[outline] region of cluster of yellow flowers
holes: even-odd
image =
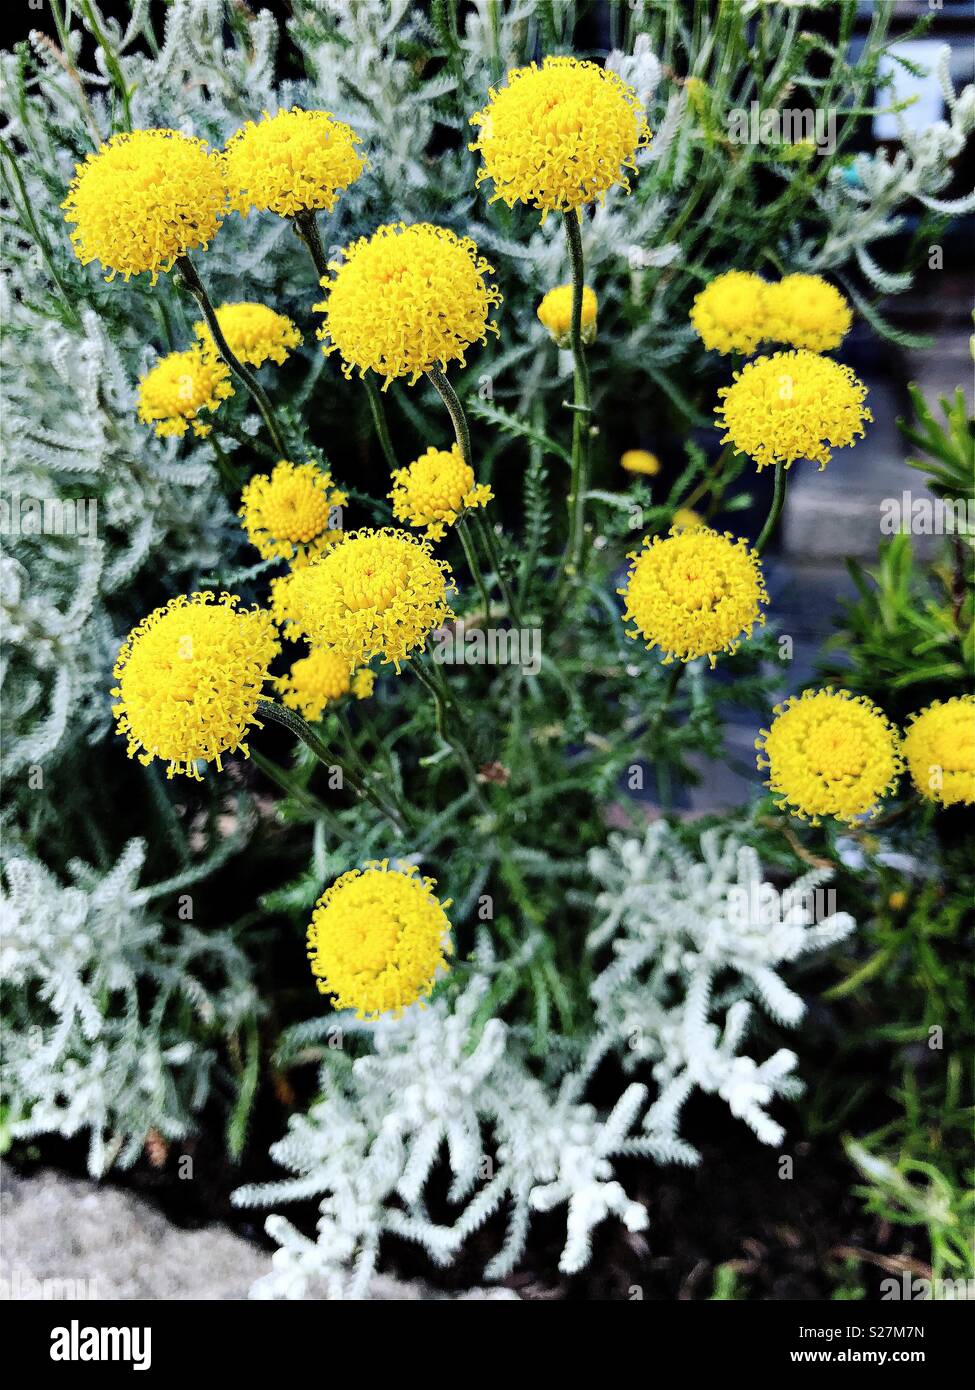
[[[762,730],[758,741],[759,767],[768,770],[768,785],[782,807],[816,824],[826,815],[847,823],[876,812],[879,801],[894,789],[906,763],[914,786],[922,797],[942,805],[975,804],[975,696],[963,696],[934,704],[911,716],[903,739],[882,710],[866,697],[830,688],[806,692],[775,708],[770,730]]]
[[[684,529],[674,526],[667,538],[645,538],[642,552],[630,554],[632,565],[624,588],[618,591],[626,600],[624,620],[635,623],[629,637],[643,636],[648,648],[659,647],[666,663],[677,657],[686,662],[707,654],[713,668],[718,652],[735,653],[743,635],[749,636],[755,624],[764,625],[765,619],[760,606],[769,602],[759,560],[743,540],[698,525]]]
[[[249,539],[264,559],[285,559],[295,568],[299,568],[342,539],[341,509],[348,500],[345,492],[332,486],[331,472],[321,470],[314,462],[296,465],[281,459],[270,475],[255,475],[243,489],[239,515]]]
[[[319,721],[327,707],[338,703],[349,696],[362,701],[373,694],[375,675],[367,667],[351,672],[346,661],[338,652],[330,648],[314,647],[308,655],[295,661],[287,675],[277,678],[274,684],[286,707],[299,711],[306,720],[313,722]]]
[[[431,446],[409,466],[395,470],[392,475],[394,486],[389,495],[393,503],[394,517],[415,527],[425,526],[427,538],[435,542],[444,538],[446,527],[454,524],[466,511],[486,506],[494,497],[489,485],[475,483],[473,469],[462,459],[458,445],[454,444],[449,450],[440,450]]]
[[[450,925],[446,912],[451,900],[440,901],[435,894],[435,880],[419,876],[415,867],[401,862],[391,869],[387,859],[341,875],[318,899],[308,931],[309,956],[320,990],[333,996],[335,1008],[354,1008],[360,1017],[374,1017],[387,1012],[399,1013],[403,1007],[429,996],[438,972],[447,968],[447,956],[451,954]]]
[[[423,651],[430,633],[452,617],[453,571],[431,548],[462,517],[492,500],[460,447],[429,449],[390,477],[394,518],[426,534],[391,528],[346,531],[333,520],[347,499],[324,468],[284,460],[243,487],[239,519],[263,559],[288,562],[288,572],[271,580],[270,610],[240,608],[235,595],[204,592],[175,598],[136,626],[118,655],[114,710],[130,756],[166,759],[169,772],[199,777],[198,764],[242,751],[270,682],[285,707],[313,722],[341,702],[373,693],[373,659],[396,667]],[[329,113],[294,108],[245,123],[221,152],[174,130],[145,130],[117,136],[77,166],[64,206],[78,258],[100,261],[110,277],[179,269],[235,358],[248,367],[283,362],[302,340],[292,320],[262,304],[232,303],[212,310],[199,281],[191,281],[188,253],[209,244],[227,213],[260,210],[293,219],[321,271],[324,260],[314,222],[367,168],[356,132]],[[775,285],[735,270],[713,281],[697,298],[690,318],[708,348],[750,353],[767,340],[796,348],[752,361],[720,392],[719,421],[726,441],[764,467],[806,457],[820,462],[864,432],[866,391],[850,370],[816,354],[838,345],[850,326],[849,308],[836,290],[815,276],[788,275]],[[432,379],[497,328],[490,315],[502,298],[474,242],[440,226],[399,222],[359,238],[326,267],[319,334],[325,354],[339,353],[344,375]],[[635,94],[613,71],[560,56],[514,71],[471,121],[493,198],[569,217],[625,180],[651,135]],[[867,813],[893,788],[906,760],[918,791],[946,805],[975,800],[975,735],[971,698],[933,705],[913,718],[903,741],[881,711],[864,698],[826,689],[786,702],[757,746],[773,792],[795,814],[849,820]],[[447,906],[413,866],[380,861],[340,876],[317,902],[307,937],[313,972],[336,1006],[370,1017],[425,999],[451,951]],[[667,536],[646,537],[621,590],[630,635],[659,650],[664,663],[732,652],[764,619],[768,598],[758,554],[739,538],[712,530],[685,507]],[[233,394],[228,366],[206,322],[199,322],[193,347],[164,358],[139,382],[139,417],[162,434],[207,433],[200,416]],[[573,285],[559,285],[544,296],[536,312],[556,343],[567,347],[572,336]],[[279,632],[310,645],[285,676],[270,675],[281,648]],[[654,477],[661,463],[645,450],[629,450],[620,461],[627,471]],[[580,300],[583,341],[595,337],[598,302],[587,285]]]
[[[499,330],[488,314],[502,300],[496,285],[485,282],[493,268],[479,255],[473,241],[434,224],[401,224],[381,226],[371,237],[363,237],[345,249],[343,261],[328,263],[334,277],[322,283],[328,296],[314,308],[324,315],[318,335],[325,343],[325,353],[340,352],[344,375],[371,370],[384,378],[384,389],[394,377],[409,376],[411,384],[432,366],[465,361],[465,350],[473,343],[486,341],[486,332]]]
[[[733,270],[713,278],[695,298],[689,319],[705,347],[719,352],[752,354],[761,342],[783,343],[792,347],[821,352],[838,347],[852,324],[852,312],[842,293],[818,275],[793,273],[772,284],[753,273]]]
[[[208,326],[201,322],[194,325],[197,341],[190,349],[168,353],[139,380],[137,416],[144,424],[153,424],[158,436],[181,436],[190,428],[199,438],[208,435],[212,427],[198,418],[200,410],[215,411],[222,402],[234,394],[228,366],[219,355]],[[281,364],[301,341],[300,332],[291,320],[264,305],[247,302],[221,305],[215,310],[218,324],[231,350],[240,361],[259,368],[267,359]]]

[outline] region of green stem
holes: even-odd
[[[786,467],[782,464],[776,464],[775,469],[775,476],[773,498],[769,513],[755,546],[755,552],[758,556],[762,554],[777,525],[783,509],[786,492]]]
[[[450,415],[458,448],[464,463],[474,472],[470,431],[465,412],[461,403],[445,375],[439,367],[434,366],[428,369],[426,374],[440,396]],[[482,525],[483,519],[475,515],[475,520],[496,573],[506,606],[513,623],[518,624],[517,605],[511,590],[501,571],[500,558],[493,535],[488,535],[489,529],[486,525]]]
[[[442,370],[436,365],[427,370],[426,374],[440,396],[450,415],[461,457],[465,464],[473,470],[473,465],[470,433],[466,416],[460,401]]]
[[[361,378],[365,387],[375,430],[388,465],[392,471],[400,467],[392,445],[381,395],[372,372],[367,370]]]
[[[456,708],[438,674],[436,678],[425,670],[419,658],[409,664],[420,683],[427,689],[434,702],[437,733],[440,738],[453,752],[470,785],[481,810],[486,812],[490,809],[481,786],[477,779],[476,768],[466,746],[452,733],[448,716],[448,706],[456,713]]]
[[[295,215],[292,219],[295,231],[306,247],[315,267],[321,286],[328,287],[328,262],[318,226],[316,213],[311,209]],[[399,466],[391,441],[381,398],[372,373],[367,371],[360,377],[365,387],[375,430],[388,465],[392,471]]]
[[[215,311],[205,288],[195,268],[186,254],[176,259],[179,282],[194,297],[200,308],[220,355],[234,374],[250,393],[262,416],[266,427],[280,459],[286,459],[288,454],[269,399],[254,375],[232,352],[220,327]]]
[[[223,481],[229,491],[234,492],[238,491],[240,487],[240,481],[235,468],[226,452],[220,444],[215,434],[211,432],[209,436],[209,442],[214,452],[218,470]]]
[[[335,712],[348,750],[348,754],[353,763],[355,775],[364,787],[368,787],[372,776],[359,751],[356,737],[349,720],[347,710],[341,705],[337,705]],[[415,822],[411,809],[400,801],[394,788],[392,788],[392,798],[388,804],[395,805],[398,814],[405,824],[415,829]],[[386,784],[382,774],[378,772],[375,775]]]
[[[514,626],[521,627],[520,609],[512,589],[502,570],[500,553],[495,532],[486,518],[479,512],[473,512],[475,526],[486,550],[500,586],[509,615]]]
[[[381,799],[372,787],[360,782],[341,760],[328,748],[319,736],[297,712],[269,700],[259,700],[257,708],[258,715],[277,723],[303,742],[325,768],[337,767],[341,772],[344,780],[354,791],[368,799],[391,823],[401,835],[405,833],[406,828],[398,812]]]
[[[250,759],[257,768],[291,798],[316,814],[324,813],[327,809],[314,794],[304,787],[288,772],[256,748],[250,748]]]
[[[491,616],[490,598],[484,577],[479,564],[465,517],[460,517],[457,522],[456,529],[462,545],[467,563],[479,592],[485,620],[489,625]]]
[[[63,299],[69,320],[75,328],[81,328],[82,320],[55,265],[52,253],[34,215],[30,200],[16,157],[5,140],[0,140],[0,151],[7,157],[19,192],[21,203],[19,207],[12,196],[10,202],[23,217],[47,266],[49,272]]]
[[[568,552],[572,573],[578,573],[583,564],[585,494],[588,487],[588,452],[591,410],[591,399],[589,375],[582,338],[582,307],[584,284],[584,263],[578,210],[572,209],[563,215],[571,266],[573,295],[571,329],[571,346],[574,364],[574,395],[571,491],[569,500],[570,514],[570,546]]]

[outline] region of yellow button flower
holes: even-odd
[[[695,296],[690,315],[691,323],[706,348],[723,353],[735,352],[752,353],[767,335],[766,326],[766,299],[769,286],[760,277],[750,272],[732,270],[716,277]]]
[[[292,350],[301,343],[301,335],[295,324],[287,317],[260,303],[240,302],[221,305],[216,310],[217,321],[230,349],[239,360],[248,365],[259,367],[268,359],[282,365]],[[201,321],[194,324],[194,331],[204,347],[215,353],[216,347],[207,325]]]
[[[765,298],[767,339],[818,352],[836,348],[850,330],[852,314],[846,299],[839,290],[817,275],[792,274],[767,287]]]
[[[672,522],[672,528],[679,531],[689,530],[703,525],[703,519],[697,511],[688,507],[680,507],[675,510]]]
[[[485,506],[494,497],[491,488],[484,484],[476,485],[473,470],[463,460],[458,446],[454,444],[450,450],[440,450],[431,446],[409,466],[395,470],[392,475],[394,486],[388,495],[392,499],[394,517],[415,527],[425,526],[428,539],[438,541],[442,539],[448,526],[452,526],[465,511]]]
[[[509,71],[505,87],[490,90],[488,105],[469,119],[480,131],[469,149],[480,152],[484,161],[476,182],[491,179],[496,189],[490,201],[502,200],[510,207],[519,200],[546,213],[577,208],[598,199],[617,183],[629,192],[624,170],[636,170],[635,153],[650,142],[650,131],[635,92],[618,75],[595,64],[570,57],[547,57],[539,68],[536,64]]]
[[[866,697],[828,688],[818,691],[808,691],[775,707],[776,716],[769,730],[762,730],[757,742],[759,768],[769,770],[768,785],[776,797],[779,807],[816,825],[824,815],[850,824],[861,816],[874,814],[881,797],[892,791],[903,768],[898,733],[882,711]]]
[[[661,472],[661,465],[657,456],[649,451],[641,449],[631,449],[624,452],[620,458],[620,466],[626,471],[636,474],[655,476]]]
[[[659,647],[666,663],[676,657],[685,662],[707,654],[713,667],[719,652],[735,653],[743,636],[750,636],[753,626],[766,622],[760,606],[769,602],[759,561],[744,540],[703,527],[680,531],[673,529],[668,537],[644,538],[644,550],[628,555],[633,562],[624,588],[617,590],[625,600],[624,621],[633,621],[634,629],[626,634],[632,638],[645,638],[647,648]]]
[[[222,753],[241,751],[247,757],[247,726],[260,724],[254,715],[273,659],[281,649],[270,614],[258,608],[238,610],[236,596],[205,591],[177,597],[152,613],[130,633],[120,652],[113,672],[118,683],[110,693],[119,700],[113,707],[119,733],[127,735],[128,753],[147,765],[156,757],[168,760],[167,776],[180,773],[199,779],[196,760],[214,761],[220,770]]]
[[[355,149],[361,140],[353,129],[324,111],[308,111],[294,107],[271,116],[265,112],[259,122],[248,121],[228,140],[223,159],[231,206],[246,217],[252,208],[289,216],[318,209],[332,210],[340,193],[358,178],[367,164]]]
[[[401,863],[390,869],[388,859],[343,874],[318,898],[308,931],[308,952],[320,992],[332,995],[335,1009],[354,1008],[360,1018],[374,1018],[388,1011],[398,1015],[403,1008],[430,995],[438,972],[448,970],[446,957],[451,954],[450,923],[446,915],[451,900],[441,902],[435,895],[436,881],[419,875],[415,866]]]
[[[560,348],[567,348],[571,342],[571,330],[573,295],[573,286],[569,284],[551,289],[538,304],[537,317]],[[590,345],[596,338],[598,301],[594,291],[588,286],[583,287],[581,311],[581,333],[584,344]]]
[[[374,673],[366,669],[351,674],[346,660],[333,649],[316,646],[306,657],[295,660],[288,674],[275,680],[275,688],[281,696],[284,705],[301,713],[306,720],[313,722],[320,720],[327,706],[336,703],[350,694],[359,699],[367,698],[373,693]]]
[[[70,235],[77,257],[85,264],[97,259],[109,273],[108,279],[150,271],[154,284],[160,271],[169,271],[176,258],[196,248],[205,248],[216,233],[225,211],[226,191],[219,157],[211,152],[204,141],[164,128],[117,134],[77,166],[63,205],[66,220],[75,226]]]
[[[874,417],[864,403],[867,390],[848,367],[803,349],[759,357],[734,374],[733,386],[718,390],[721,403],[716,409],[717,427],[725,430],[721,442],[731,442],[737,451],[749,455],[759,468],[779,464],[789,467],[797,459],[808,458],[825,467],[832,455],[832,449],[853,444],[864,432],[864,425]]]
[[[496,324],[488,321],[491,308],[502,301],[497,287],[484,279],[493,269],[478,253],[473,241],[434,224],[383,225],[369,238],[364,237],[346,248],[343,261],[328,263],[334,275],[323,283],[327,298],[313,307],[325,316],[317,335],[325,342],[324,353],[340,352],[345,376],[370,370],[385,378],[384,390],[392,378],[408,376],[412,385],[423,372],[438,364],[443,368],[454,361],[465,364],[465,351],[473,342],[485,342],[487,330],[497,332]]]
[[[914,786],[923,797],[946,806],[975,803],[975,696],[965,695],[942,702],[937,701],[909,718],[904,741],[904,752]]]
[[[428,542],[403,531],[388,528],[353,532],[308,566],[272,582],[272,606],[276,619],[290,635],[296,632],[307,637],[312,645],[334,646],[351,668],[366,665],[375,655],[399,669],[399,663],[425,647],[427,635],[453,616],[446,597],[454,588],[450,566],[433,556]]]
[[[234,394],[228,367],[221,359],[199,347],[166,355],[139,381],[137,416],[143,424],[154,424],[157,436],[183,436],[190,427],[196,435],[202,437],[210,432],[211,426],[196,419],[201,410],[215,411],[223,400]]]
[[[321,470],[314,462],[298,465],[283,460],[278,462],[270,475],[254,475],[240,494],[242,505],[238,514],[250,540],[264,559],[283,558],[298,569],[342,539],[340,508],[347,502],[347,494],[333,486],[330,472]]]

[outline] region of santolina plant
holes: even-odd
[[[322,1082],[327,1101],[278,1148],[323,1204],[317,1243],[275,1221],[285,1256],[274,1297],[316,1281],[344,1293],[346,1264],[368,1279],[385,1229],[417,1239],[441,1262],[503,1205],[512,1225],[490,1271],[500,1277],[521,1256],[531,1212],[567,1207],[566,1273],[585,1265],[594,1226],[610,1216],[639,1232],[649,1219],[612,1168],[623,1152],[664,1163],[697,1161],[678,1119],[694,1085],[715,1094],[767,1144],[783,1139],[769,1103],[794,1093],[794,1053],[782,1047],[759,1062],[744,1053],[751,999],[779,1026],[794,1026],[803,1010],[777,968],[853,932],[846,914],[820,924],[789,901],[772,930],[727,905],[734,884],[768,888],[753,850],[708,838],[690,847],[679,827],[647,838],[632,793],[651,769],[662,801],[687,778],[690,753],[722,757],[719,707],[729,687],[751,709],[756,813],[740,818],[743,838],[855,835],[888,813],[934,815],[975,800],[970,698],[919,702],[902,732],[873,700],[831,686],[777,703],[774,588],[767,560],[794,467],[849,468],[872,419],[865,386],[840,357],[860,302],[824,262],[783,241],[700,255],[692,202],[656,204],[677,129],[702,119],[701,159],[714,96],[701,78],[680,87],[672,116],[654,97],[660,67],[639,34],[607,62],[521,53],[515,21],[501,14],[496,76],[466,61],[476,39],[464,34],[436,102],[462,100],[463,134],[443,190],[400,143],[410,119],[379,129],[375,114],[399,105],[298,84],[284,106],[270,84],[209,112],[173,105],[172,130],[147,121],[97,139],[58,193],[78,265],[67,261],[89,379],[72,385],[143,489],[131,511],[165,527],[151,579],[113,560],[114,607],[85,655],[65,641],[54,658],[74,681],[92,664],[93,724],[112,713],[134,767],[114,748],[111,777],[142,776],[162,820],[149,837],[151,853],[205,836],[233,838],[242,880],[260,871],[245,921],[288,922],[275,951],[298,960],[306,1018],[280,1045],[274,1075],[314,1055],[333,1026],[356,1061]],[[666,444],[605,406],[616,378],[656,365],[646,279],[685,284],[667,327],[696,357],[710,451],[688,442],[686,468],[675,469]],[[229,1041],[241,1097],[237,1136],[273,1045],[252,1003]],[[423,1192],[446,1143],[457,1222],[433,1223]],[[597,1065],[635,1072],[605,1115],[584,1099]],[[336,18],[349,64],[383,48],[361,39],[369,9]],[[18,1114],[58,1110],[18,1054]],[[774,477],[766,512],[750,531],[740,504],[768,469]],[[117,324],[141,324],[138,369],[117,362]],[[110,686],[94,654],[126,630]],[[474,635],[483,661],[437,659]],[[45,999],[59,967],[54,945],[36,975]],[[386,82],[413,82],[396,53],[383,62]],[[631,834],[604,849],[614,804]],[[115,885],[122,918],[139,891],[131,876]],[[103,900],[96,875],[85,880],[100,931]],[[185,488],[193,508],[165,502],[167,487]],[[493,1144],[494,1178],[479,1176],[484,1147]],[[720,967],[734,988],[710,999]],[[46,417],[34,452],[58,436]]]

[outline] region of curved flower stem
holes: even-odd
[[[406,827],[398,811],[383,801],[372,787],[359,781],[327,746],[300,714],[273,701],[263,699],[258,702],[257,713],[260,717],[267,718],[280,725],[306,745],[321,764],[327,768],[336,766],[341,772],[344,780],[354,791],[368,799],[390,822],[401,835],[405,834]]]
[[[450,415],[461,456],[465,464],[473,470],[473,464],[470,431],[463,407],[442,369],[435,365],[426,370],[426,374],[440,396]]]
[[[574,383],[571,478],[569,499],[569,534],[562,566],[563,574],[578,574],[583,566],[585,496],[588,486],[589,462],[589,439],[592,413],[589,375],[582,338],[582,307],[584,283],[584,263],[578,210],[572,209],[564,212],[564,224],[571,265],[573,295],[571,326],[571,346],[574,363]]]
[[[197,301],[220,355],[234,374],[250,393],[262,416],[266,427],[280,459],[287,459],[288,452],[268,397],[254,375],[232,352],[220,327],[212,304],[203,283],[188,256],[184,255],[177,258],[176,266],[180,283]]]
[[[374,426],[384,455],[391,470],[397,469],[399,464],[392,445],[381,394],[372,373],[367,370],[361,377],[367,393]]]
[[[512,589],[501,568],[501,558],[494,531],[487,519],[479,512],[474,512],[473,517],[476,528],[488,555],[504,597],[505,603],[514,626],[520,627],[521,623],[519,606]]]
[[[775,465],[775,474],[773,498],[769,513],[755,546],[755,553],[760,556],[775,530],[783,509],[786,492],[786,468],[782,463]]]
[[[294,214],[292,220],[295,232],[307,248],[323,288],[327,286],[329,268],[317,221],[317,214],[313,209]],[[362,374],[361,379],[366,390],[374,426],[384,455],[391,470],[399,466],[391,441],[381,398],[372,373],[367,371]]]
[[[456,529],[464,551],[468,566],[479,591],[481,603],[483,608],[486,622],[490,623],[491,613],[490,598],[485,580],[476,553],[468,527],[466,518],[462,516],[457,520]]]
[[[434,701],[437,733],[440,738],[452,750],[468,781],[481,810],[486,812],[490,809],[482,788],[478,781],[476,768],[465,745],[452,734],[448,717],[448,707],[456,714],[457,708],[439,676],[435,677],[425,670],[418,658],[411,663],[411,668]],[[435,663],[430,664],[437,670]]]
[[[469,425],[462,405],[444,373],[439,367],[433,366],[427,370],[426,374],[440,396],[450,415],[458,447],[463,461],[473,471],[473,460]],[[495,539],[481,517],[475,515],[475,521],[496,574],[511,621],[518,626],[517,605],[512,592],[501,570],[500,558]]]
[[[348,751],[349,757],[353,764],[354,774],[364,787],[368,787],[371,774],[359,751],[354,731],[349,720],[347,710],[338,704],[335,711]],[[393,787],[389,804],[394,806],[404,823],[414,828],[415,821],[410,808],[402,802]],[[382,773],[377,771],[375,775],[382,778]]]

